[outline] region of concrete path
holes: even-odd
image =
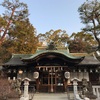
[[[67,93],[38,93],[34,94],[33,100],[68,100],[68,96]]]

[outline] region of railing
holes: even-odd
[[[94,95],[98,96],[96,97],[100,99],[100,85],[98,86],[91,86],[93,87],[93,91]]]
[[[96,85],[95,87],[93,84],[92,89],[93,87],[93,94],[97,96],[97,99],[95,100],[100,100],[100,85]],[[70,88],[70,85],[67,89],[68,99],[71,100],[69,99],[74,99],[73,89],[72,85]],[[78,86],[78,92],[82,91],[82,86]],[[78,95],[75,96],[78,97]],[[80,100],[82,100],[81,98]]]

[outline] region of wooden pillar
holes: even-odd
[[[36,88],[38,93],[39,91],[39,84],[40,86],[39,82],[40,83],[39,79],[36,79]]]
[[[69,80],[65,79],[64,80],[64,88],[65,92],[67,92],[66,87],[67,89],[67,81]]]
[[[55,71],[55,91],[56,93],[57,83],[57,73]]]
[[[50,79],[49,71],[48,73],[48,91],[49,93],[49,89]]]
[[[52,67],[51,70],[51,78],[50,76],[51,82],[51,92],[54,92],[53,83],[54,85],[53,80],[53,76]]]

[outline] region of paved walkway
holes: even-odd
[[[67,93],[38,93],[34,94],[33,100],[68,100],[68,96]]]

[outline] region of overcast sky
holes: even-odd
[[[79,6],[85,2],[87,0],[19,0],[22,1],[28,5],[29,13],[30,13],[29,17],[30,21],[35,28],[36,28],[38,33],[44,33],[51,30],[51,29],[55,30],[59,29],[66,30],[66,31],[70,36],[73,32],[77,32],[81,31],[81,29],[84,25],[82,24],[80,19],[79,16],[78,10]],[[0,9],[0,14],[2,14],[4,10],[1,6]],[[0,0],[2,4],[2,2],[4,0]]]

